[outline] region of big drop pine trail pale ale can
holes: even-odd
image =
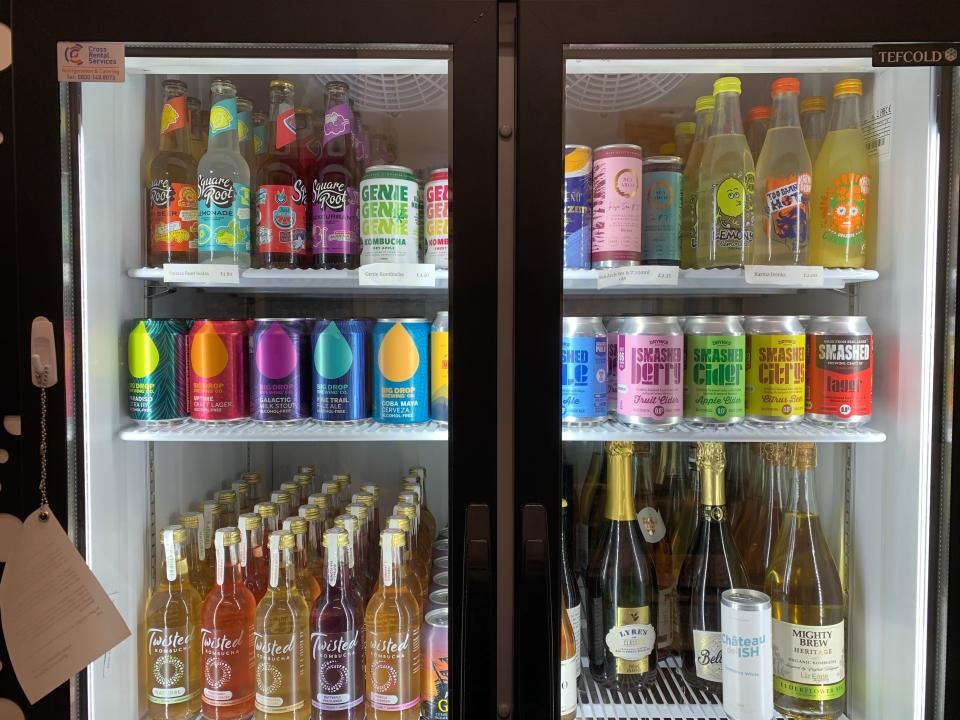
[[[249,326],[246,320],[204,320],[195,321],[188,336],[189,368],[189,411],[192,419],[203,422],[235,422],[249,418],[247,386],[248,342]]]
[[[128,336],[128,410],[131,418],[140,424],[157,425],[180,423],[187,417],[187,337],[190,321],[175,319],[157,319],[147,318],[134,321],[135,325]]]
[[[747,420],[757,423],[791,423],[801,421],[804,415],[805,367],[805,340],[804,329],[796,316],[751,316],[744,321],[744,330],[746,334],[746,382],[745,387]]]
[[[371,404],[368,389],[371,372],[370,357],[371,335],[369,321],[360,319],[334,320],[323,319],[315,321],[312,331],[312,353],[311,414],[314,419],[323,423],[359,423],[371,418]]]
[[[874,364],[873,332],[864,316],[823,316],[810,318],[807,328],[806,416],[817,423],[840,426],[854,426],[864,424],[871,419]]]
[[[745,341],[743,329],[738,316],[693,316],[686,319],[684,326],[685,333],[684,416],[690,422],[709,425],[725,425],[742,421],[745,415]]]
[[[561,407],[562,423],[571,426],[598,424],[606,420],[608,415],[608,389],[606,379],[608,363],[607,345],[608,341],[606,330],[600,317],[564,317],[563,322],[561,356]]]
[[[377,320],[373,333],[374,372],[373,389],[373,417],[376,422],[391,424],[419,424],[429,421],[430,399],[428,374],[430,325],[424,318],[391,318]]]
[[[253,321],[251,336],[250,387],[251,407],[251,417],[255,420],[267,423],[292,424],[300,422],[309,417],[306,389],[309,378],[309,338],[306,319],[258,319]]]

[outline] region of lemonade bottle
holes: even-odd
[[[800,101],[801,126],[811,163],[815,163],[826,132],[826,100],[820,96],[809,96]]]
[[[869,164],[860,122],[859,100],[862,93],[862,82],[856,79],[844,79],[834,85],[834,100],[829,128],[814,167],[813,206],[810,236],[810,263],[831,267],[860,268],[865,266],[867,205],[871,187]]]
[[[684,167],[681,188],[681,268],[694,268],[697,264],[697,190],[701,161],[712,122],[714,107],[714,98],[710,96],[702,96],[697,98],[695,105],[696,121],[696,129],[693,142]]]
[[[800,83],[797,78],[788,77],[775,80],[771,91],[773,101],[771,125],[759,156],[756,175],[756,204],[758,235],[752,247],[752,263],[768,265],[804,265],[807,260],[811,183],[811,164],[800,126],[798,99]]]
[[[741,81],[735,77],[722,77],[714,82],[715,107],[710,136],[707,141],[699,173],[697,193],[697,255],[699,268],[741,267],[746,259],[753,240],[754,162],[743,131],[740,109]]]
[[[766,135],[771,123],[772,107],[764,105],[751,107],[748,112],[748,120],[749,124],[746,133],[748,144],[755,162],[758,160],[760,151],[765,140]]]

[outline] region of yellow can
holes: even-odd
[[[746,416],[749,421],[761,423],[790,423],[802,420],[804,412],[805,372],[805,334],[799,319],[794,316],[756,316],[747,319],[744,324],[746,336]]]
[[[431,328],[430,341],[430,380],[431,414],[432,420],[446,425],[449,419],[449,317],[447,311],[439,311]]]

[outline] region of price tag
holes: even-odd
[[[359,271],[359,286],[398,287],[436,287],[436,273],[434,264],[398,263],[376,263],[360,266]]]
[[[238,285],[240,281],[239,267],[235,265],[221,264],[163,264],[163,282],[168,283],[200,283],[234,285]]]
[[[627,286],[677,286],[679,278],[679,267],[675,266],[631,266],[612,268],[598,269],[597,280],[598,289]]]
[[[744,269],[746,284],[771,285],[797,287],[822,287],[824,283],[823,266],[784,266],[762,265],[746,265]]]

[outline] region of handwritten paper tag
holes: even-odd
[[[402,263],[376,263],[359,266],[359,286],[398,287],[436,287],[436,281],[435,264]]]
[[[787,286],[794,287],[822,287],[824,283],[823,266],[796,266],[746,265],[744,269],[745,275],[745,283],[750,284]]]
[[[177,264],[169,263],[163,265],[163,283],[200,283],[238,285],[240,281],[239,266],[229,264]]]
[[[39,520],[39,509],[26,519],[6,564],[0,588],[0,618],[8,652],[18,681],[32,705],[129,636],[130,632],[116,608],[56,519],[51,515],[46,522]]]
[[[598,289],[626,286],[677,286],[679,278],[679,266],[650,266],[630,266],[614,268],[606,268],[598,270],[597,279]]]
[[[84,42],[69,41],[57,43],[57,77],[59,82],[125,82],[125,47],[123,42]]]

